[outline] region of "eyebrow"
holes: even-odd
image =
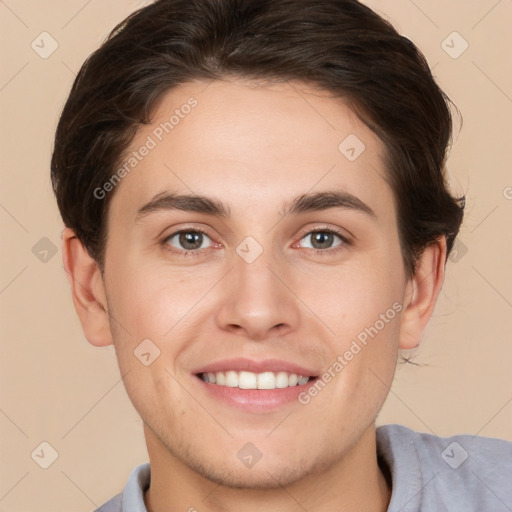
[[[170,210],[178,210],[192,212],[203,213],[224,218],[229,218],[231,214],[230,207],[221,201],[201,195],[187,194],[176,194],[164,192],[155,196],[138,210],[136,217],[136,221],[152,213]],[[309,212],[326,210],[332,208],[340,208],[363,213],[374,219],[378,218],[373,210],[365,203],[355,196],[345,191],[325,191],[321,192],[303,194],[285,203],[284,207],[279,213],[283,216],[287,216]]]

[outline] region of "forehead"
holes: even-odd
[[[166,92],[155,107],[150,124],[141,127],[117,168],[125,168],[124,176],[116,187],[111,209],[135,210],[157,194],[168,191],[206,195],[233,201],[233,213],[254,208],[281,208],[284,200],[312,190],[316,191],[338,189],[382,203],[381,208],[392,207],[392,193],[383,177],[385,173],[383,164],[384,148],[379,138],[360,121],[348,106],[328,93],[303,84],[290,82],[270,85],[256,82],[228,81],[216,81],[209,83],[188,83]]]

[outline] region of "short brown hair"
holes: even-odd
[[[345,100],[363,122],[377,134],[386,147],[387,178],[394,192],[402,254],[407,273],[412,275],[418,256],[427,245],[444,235],[450,252],[463,217],[464,198],[456,199],[448,192],[444,167],[452,132],[450,101],[436,83],[423,55],[409,39],[398,34],[391,24],[357,0],[159,0],[132,14],[115,28],[100,48],[88,57],[77,76],[58,123],[51,165],[52,183],[64,223],[73,229],[92,257],[103,269],[108,207],[113,192],[101,200],[93,194],[115,171],[122,155],[140,126],[149,123],[154,102],[166,91],[192,80],[213,80],[231,76],[278,81],[296,80],[312,84]]]

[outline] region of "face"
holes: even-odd
[[[331,466],[352,449],[373,424],[391,383],[397,357],[403,303],[407,286],[399,241],[393,195],[384,177],[383,144],[342,102],[300,83],[272,85],[217,80],[211,84],[191,83],[173,90],[160,100],[150,125],[143,126],[131,144],[125,159],[136,158],[115,190],[109,210],[104,282],[117,358],[128,394],[144,422],[148,444],[210,479],[228,486],[281,486]]]

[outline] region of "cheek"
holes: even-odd
[[[368,425],[374,421],[388,394],[395,372],[398,349],[399,315],[395,315],[384,327],[379,321],[370,323],[363,329],[355,328],[351,330],[359,334],[354,336],[337,336],[335,345],[331,346],[332,353],[331,360],[324,372],[329,374],[326,386],[313,396],[310,388],[308,392],[310,396],[303,397],[303,401],[315,401],[315,419],[326,425],[333,425],[330,434],[335,435],[337,431],[349,428],[348,424]]]
[[[375,261],[368,265],[359,264],[348,266],[332,267],[325,271],[319,272],[315,279],[296,281],[296,289],[300,289],[301,298],[314,310],[332,334],[333,348],[338,353],[344,349],[347,343],[359,336],[364,342],[365,332],[377,323],[377,329],[387,336],[393,330],[395,334],[398,328],[397,314],[401,308],[404,286],[403,278],[399,268],[389,265],[379,264]]]
[[[123,272],[116,273],[112,281],[112,292],[115,296],[115,312],[126,325],[126,330],[138,338],[154,338],[160,340],[165,339],[196,305],[203,294],[208,282],[205,276],[187,275],[174,269],[144,267],[140,265],[135,265]]]
[[[339,268],[327,278],[320,279],[322,286],[317,288],[313,286],[302,288],[305,297],[309,295],[313,310],[318,311],[324,325],[328,327],[331,334],[325,337],[326,352],[330,354],[327,370],[332,375],[333,391],[341,403],[345,399],[348,407],[359,410],[358,414],[366,416],[379,409],[388,392],[395,370],[397,357],[404,282],[400,265],[393,266],[391,260],[372,258],[372,264],[353,266],[349,268]],[[329,393],[323,393],[326,400]]]
[[[159,358],[148,367],[135,363],[127,370],[123,372],[123,383],[127,394],[135,409],[146,424],[154,428],[162,428],[162,419],[165,418],[165,426],[159,433],[162,439],[169,439],[173,442],[172,437],[179,433],[181,423],[193,423],[194,412],[197,414],[187,395],[183,393],[181,387],[175,379],[171,377],[168,365],[163,365],[163,358]]]
[[[111,317],[110,322],[119,365],[122,375],[129,372],[130,378],[127,382],[127,389],[133,400],[137,396],[143,397],[151,389],[153,393],[158,389],[163,393],[166,388],[180,391],[171,376],[182,377],[184,359],[191,349],[190,340],[197,336],[205,317],[211,317],[211,311],[207,305],[209,297],[205,297],[205,292],[214,286],[220,278],[211,269],[199,272],[173,269],[162,265],[156,266],[126,263],[123,270],[120,260],[115,273],[111,272],[108,287]],[[142,361],[147,360],[153,361],[146,368]],[[128,383],[132,379],[136,383],[131,390]]]

